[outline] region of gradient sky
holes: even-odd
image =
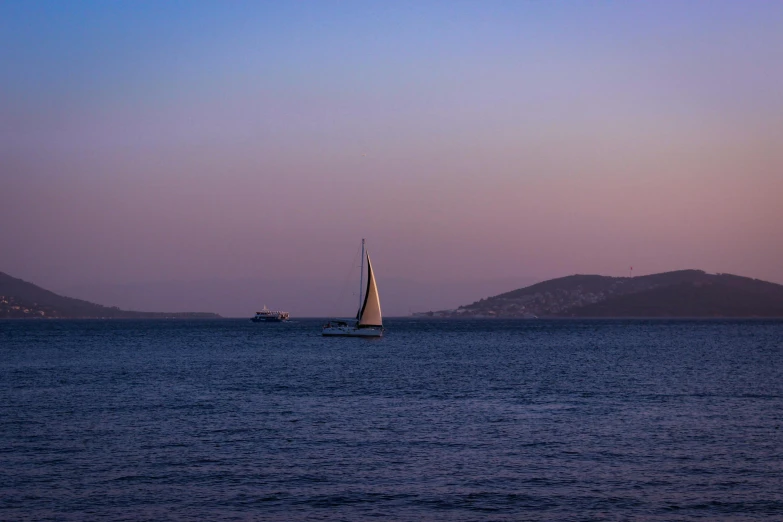
[[[499,279],[539,280],[576,273],[641,274],[687,268],[734,273],[783,283],[783,1],[595,2],[190,2],[49,2],[5,0],[0,11],[0,270],[55,290],[87,285],[147,284],[154,281],[259,280],[299,281],[343,280],[362,236],[368,238],[383,300],[383,279],[443,283]]]

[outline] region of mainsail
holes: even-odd
[[[382,327],[382,316],[378,292],[374,275],[370,261],[369,253],[367,256],[368,278],[364,301],[358,315],[358,327]]]

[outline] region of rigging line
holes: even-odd
[[[340,287],[340,292],[337,298],[332,301],[331,310],[334,312],[331,317],[340,317],[339,303],[344,299],[348,285],[349,280],[351,279],[357,266],[356,262],[360,255],[361,247],[358,247],[353,257],[350,269],[349,270]],[[355,292],[351,291],[352,295],[355,295]]]

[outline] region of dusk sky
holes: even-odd
[[[783,283],[783,1],[569,2],[370,2],[53,2],[5,0],[0,11],[0,270],[59,292],[100,302],[153,310],[175,307],[249,316],[263,304],[309,315],[330,315],[336,293],[350,277],[351,264],[362,237],[367,238],[385,312],[395,315],[436,307],[450,307],[537,281],[571,274],[638,275],[689,268],[732,273]]]

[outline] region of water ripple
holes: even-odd
[[[0,321],[0,520],[363,520],[381,518],[400,520],[781,520],[783,515],[783,325],[778,321],[389,321],[388,335],[379,341],[321,339],[316,319],[276,325],[255,325],[247,321]]]

